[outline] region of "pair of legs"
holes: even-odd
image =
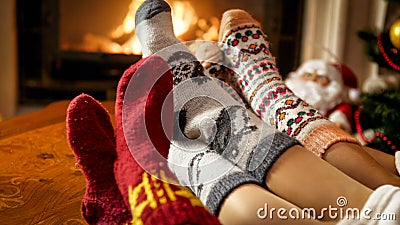
[[[128,223],[157,224],[219,224],[220,220],[223,224],[337,224],[333,221],[324,222],[313,219],[313,215],[305,214],[305,219],[279,219],[277,209],[294,209],[301,214],[301,207],[314,207],[317,214],[321,208],[326,207],[330,204],[334,207],[339,208],[336,202],[339,195],[347,198],[348,204],[344,207],[354,207],[361,208],[372,191],[335,169],[330,165],[322,160],[316,161],[316,157],[310,153],[306,154],[300,154],[303,150],[298,146],[294,146],[281,155],[271,168],[266,179],[271,189],[286,196],[286,200],[268,191],[259,185],[251,184],[242,184],[233,189],[222,202],[218,216],[219,222],[215,217],[207,212],[195,198],[185,188],[154,179],[143,170],[131,154],[122,131],[122,107],[126,85],[133,73],[128,72],[122,77],[119,88],[116,109],[117,130],[115,138],[111,121],[107,111],[96,100],[86,95],[80,95],[70,103],[67,116],[67,131],[69,143],[86,178],[86,193],[82,203],[82,212],[88,224],[124,224]],[[164,194],[172,190],[176,199],[162,199]],[[139,148],[146,155],[150,149]],[[151,207],[149,202],[152,198],[156,206]],[[138,126],[138,131],[144,130],[145,126]],[[289,217],[287,213],[279,216]],[[153,99],[149,104],[158,102]],[[292,203],[299,202],[300,207]],[[325,215],[324,219],[329,219],[329,215]],[[136,141],[143,141],[139,136]],[[277,210],[271,212],[272,207]],[[149,192],[143,190],[148,188]],[[391,196],[395,199],[399,197]],[[134,193],[138,194],[136,198]]]
[[[257,217],[257,213],[267,202],[270,207],[288,209],[292,207],[313,207],[317,211],[329,205],[336,206],[336,201],[339,196],[344,196],[348,199],[348,203],[345,207],[354,207],[360,209],[371,194],[372,190],[360,184],[298,145],[292,145],[288,149],[276,150],[280,151],[270,168],[263,170],[266,174],[262,174],[261,179],[253,181],[250,177],[248,182],[235,184],[220,195],[221,199],[217,200],[209,198],[202,202],[207,206],[216,205],[218,210],[214,213],[219,216],[221,222],[229,224],[245,224],[270,223],[270,219],[263,220]],[[158,189],[170,185],[150,179],[135,161],[130,154],[125,142],[130,138],[136,139],[136,148],[145,153],[150,150],[148,145],[142,145],[141,132],[145,127],[139,124],[135,129],[138,135],[124,135],[122,127],[122,108],[126,91],[119,87],[116,107],[117,117],[117,158],[114,168],[114,178],[107,180],[102,176],[92,176],[97,172],[91,168],[87,169],[86,176],[92,178],[87,181],[95,185],[88,184],[88,189],[95,193],[93,199],[99,198],[106,192],[109,200],[111,191],[106,188],[118,186],[119,192],[112,191],[116,196],[121,194],[124,201],[114,205],[127,207],[114,213],[126,212],[126,208],[130,209],[132,222],[149,222],[148,218],[158,218],[168,224],[165,217],[157,216],[166,212],[157,207],[162,207],[169,203],[174,204],[173,196],[182,196],[183,189],[175,186],[174,191],[175,195],[169,196],[171,201],[163,198],[168,189]],[[150,52],[170,45],[168,38],[173,39],[167,31],[167,36],[156,31],[161,27],[149,27],[156,33],[148,32],[152,35],[151,39],[145,38],[141,39],[146,51]],[[157,12],[157,2],[146,1],[143,7],[147,10],[137,22],[145,22],[145,26],[137,26],[139,31],[148,25],[153,26],[158,24],[148,19],[157,18],[157,14],[167,15]],[[183,194],[187,197],[182,200],[191,204],[182,204],[180,210],[186,205],[182,215],[171,214],[169,219],[191,214],[199,209],[195,199],[191,198],[189,194]],[[90,145],[76,143],[80,135],[73,135],[70,143],[76,153],[79,162],[83,163],[83,158],[79,156],[80,152],[84,152],[86,156],[90,155]],[[91,111],[86,108],[79,113],[69,118],[70,132],[80,127],[77,122],[81,116]],[[318,224],[322,222],[312,219],[295,221],[275,219],[272,223],[291,223],[296,222],[300,224]],[[184,223],[189,224],[211,224],[215,222],[210,215],[208,222],[188,218]],[[195,74],[180,73],[172,68],[174,82],[187,76],[191,77]],[[211,180],[212,191],[214,183],[231,185],[232,180]],[[154,191],[143,191],[143,182],[153,184]],[[95,118],[94,123],[104,123],[106,118],[95,117],[97,113],[88,115]],[[107,138],[102,139],[103,132],[98,132],[94,140],[103,140],[112,139],[108,133]],[[241,166],[243,176],[248,175],[247,167],[241,162],[237,162]],[[134,74],[134,70],[128,70],[122,79],[126,79]],[[191,115],[193,107],[188,106],[189,121],[195,121]],[[156,196],[161,197],[153,204],[149,204],[148,200]],[[100,145],[91,153],[101,157],[96,151],[106,146]],[[107,181],[107,185],[101,185],[101,190],[93,191],[100,184]],[[81,104],[86,105],[91,101],[85,97]],[[193,174],[188,170],[184,172],[192,176],[197,176],[196,172]],[[150,133],[159,132],[154,126]],[[105,126],[100,126],[92,132],[100,130]],[[206,215],[200,206],[201,215]],[[193,187],[198,194],[199,187]],[[112,152],[112,144],[110,144],[109,152]],[[172,171],[177,174],[179,179],[179,171]],[[138,114],[142,110],[138,105]],[[196,135],[196,132],[190,133],[187,135]],[[94,204],[101,208],[103,204]],[[97,164],[92,162],[87,167]],[[90,140],[90,134],[85,136]],[[205,155],[211,152],[201,152]],[[191,65],[184,63],[184,67]],[[153,105],[145,101],[146,105]],[[132,121],[136,118],[133,114]],[[208,184],[203,184],[206,189]],[[153,97],[148,101],[154,101]],[[103,198],[100,202],[106,202]],[[210,102],[205,103],[213,106]],[[233,211],[235,216],[230,215]],[[137,64],[136,69],[141,66]],[[112,126],[108,125],[108,130]],[[267,191],[266,186],[271,192]],[[202,194],[197,196],[201,198]],[[178,61],[182,59],[178,57]]]
[[[317,155],[348,175],[372,189],[384,184],[392,184],[400,187],[399,172],[395,169],[395,157],[361,145],[350,135],[345,133],[337,128],[326,119],[321,116],[306,103],[294,95],[284,84],[275,64],[274,59],[269,50],[269,43],[260,28],[260,24],[244,11],[240,10],[232,10],[225,13],[222,20],[220,32],[220,43],[206,43],[198,49],[196,55],[206,69],[205,73],[209,76],[217,78],[229,83],[232,87],[257,115],[265,122],[300,141],[306,149]]]
[[[219,121],[225,120],[224,113],[240,117],[237,111],[227,112],[236,105],[225,99],[215,83],[206,79],[202,79],[202,71],[185,48],[173,35],[170,22],[170,10],[164,1],[145,1],[137,13],[136,17],[137,33],[142,45],[144,58],[156,53],[171,66],[174,83],[174,100],[179,120],[177,124],[184,136],[191,140],[200,138],[209,148],[197,154],[190,151],[185,152],[173,147],[169,150],[168,160],[172,164],[171,169],[177,176],[181,183],[190,186],[195,194],[219,217],[221,221],[229,224],[236,222],[242,224],[246,221],[251,224],[268,222],[257,218],[256,208],[263,207],[264,203],[271,201],[277,208],[281,206],[314,207],[317,211],[329,205],[334,205],[338,197],[343,195],[350,196],[347,207],[361,208],[372,192],[372,190],[344,174],[328,163],[316,157],[311,153],[298,145],[292,145],[273,156],[278,158],[271,163],[271,167],[263,171],[261,182],[257,185],[246,181],[233,187],[224,194],[221,206],[215,208],[211,201],[214,189],[224,178],[214,180],[207,184],[193,182],[193,180],[202,181],[210,174],[196,168],[200,165],[208,163],[207,157],[222,160],[215,153],[221,154],[238,169],[257,177],[258,173],[251,173],[247,163],[240,160],[236,162],[230,154],[234,155],[241,151],[247,160],[258,153],[252,148],[228,150],[224,152],[226,148],[235,147],[225,142],[224,138],[229,139],[232,134],[235,143],[239,145],[240,140],[245,134],[234,133],[241,128],[249,128],[246,132],[251,133],[255,130],[259,130],[259,126],[247,126],[245,120],[256,121],[253,117],[249,119],[245,118],[241,122],[233,121],[229,128]],[[351,147],[352,144],[345,143],[347,136],[339,132],[343,141],[331,144],[325,150],[344,144]],[[201,120],[206,117],[211,118],[215,123],[215,127]],[[217,104],[218,100],[227,101],[228,107],[221,107]],[[179,140],[171,140],[181,147],[187,145]],[[217,136],[210,142],[209,138],[213,132],[217,132]],[[208,96],[217,99],[217,101],[209,100],[201,97]],[[263,137],[270,134],[253,132]],[[180,169],[186,164],[190,164],[186,170]],[[386,184],[386,180],[379,180],[380,185]],[[248,192],[251,192],[254,197],[249,199]],[[322,125],[329,124],[321,118],[317,118],[323,121]],[[242,213],[242,207],[250,210]],[[230,212],[235,212],[233,218]],[[254,34],[262,35],[254,32],[248,35]],[[287,202],[294,202],[294,206]],[[266,187],[275,194],[269,192]],[[225,148],[220,151],[219,147]],[[391,182],[396,183],[394,178]],[[232,20],[228,23],[236,22]],[[217,95],[221,95],[219,100]],[[197,163],[197,167],[192,165]]]
[[[337,200],[340,196],[344,196],[348,201],[348,205],[343,209],[350,208],[357,208],[361,210],[363,206],[372,192],[372,190],[352,179],[322,160],[316,160],[315,156],[308,152],[304,153],[306,150],[299,146],[294,146],[286,151],[273,165],[267,176],[266,183],[270,192],[258,186],[252,185],[248,185],[240,186],[227,197],[221,209],[219,216],[220,221],[224,224],[243,224],[250,220],[254,222],[248,224],[268,224],[268,222],[260,219],[256,213],[259,208],[264,207],[264,203],[268,203],[268,207],[277,209],[283,208],[288,210],[292,208],[314,208],[318,214],[330,205],[334,207],[338,207]],[[320,224],[322,221],[314,220],[284,220],[277,218],[276,213],[272,224]],[[325,223],[332,219],[327,214],[320,220],[325,220]],[[241,217],[233,217],[230,215],[241,215]],[[330,221],[333,224],[337,223]]]
[[[363,150],[367,152],[370,156],[389,172],[396,175],[397,176],[400,172],[400,167],[399,170],[393,162],[393,156],[385,153],[381,151],[365,146],[362,146]],[[400,157],[397,156],[396,160],[400,160]]]
[[[384,184],[391,184],[396,186],[400,186],[398,172],[395,167],[394,157],[390,155],[377,150],[355,144],[345,143],[338,143],[331,146],[327,152],[323,157],[326,161],[350,176],[374,190],[375,189]]]
[[[81,95],[71,102],[68,112],[68,134],[69,142],[87,179],[87,189],[83,204],[83,213],[89,224],[123,224],[127,222],[136,222],[140,219],[145,225],[155,221],[160,225],[162,220],[175,222],[167,222],[163,224],[174,224],[186,214],[197,216],[184,218],[180,220],[188,224],[217,224],[216,220],[198,205],[189,205],[181,202],[196,202],[193,198],[180,200],[179,210],[183,211],[177,215],[160,208],[168,203],[178,205],[178,200],[163,203],[159,202],[159,207],[152,208],[147,205],[147,213],[141,217],[137,216],[142,204],[162,190],[166,193],[164,189],[157,189],[157,186],[169,186],[177,193],[185,193],[184,188],[153,180],[150,175],[144,172],[132,156],[125,140],[125,136],[122,131],[122,109],[123,97],[118,98],[116,108],[117,131],[115,140],[111,121],[106,111],[98,102],[86,95]],[[263,220],[257,216],[257,212],[267,204],[269,208],[283,208],[288,210],[294,208],[301,212],[301,207],[313,207],[317,212],[330,204],[335,207],[337,198],[342,195],[347,197],[349,203],[346,207],[354,207],[361,208],[372,191],[351,179],[322,160],[317,159],[314,155],[296,145],[284,152],[270,169],[266,180],[272,193],[260,185],[252,184],[242,184],[233,189],[223,201],[218,218],[224,224],[272,224],[305,224],[318,224],[323,223],[311,217],[300,220],[283,220],[274,215],[274,219],[267,217]],[[132,201],[133,193],[145,184],[143,177],[147,177],[153,194],[146,193],[141,201]],[[121,81],[129,80],[134,72],[125,74]],[[125,93],[125,87],[122,82],[118,94]],[[139,148],[145,155],[150,149]],[[137,127],[138,132],[145,130],[145,127]],[[155,98],[152,99],[148,105],[155,104]],[[202,221],[194,220],[200,216]],[[335,222],[326,222],[326,224],[334,224]],[[137,137],[137,141],[144,141]],[[284,199],[276,195],[284,196]]]

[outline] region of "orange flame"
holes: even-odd
[[[137,36],[135,33],[135,14],[140,5],[145,1],[143,0],[132,0],[129,6],[128,11],[122,23],[110,33],[109,37],[100,36],[92,34],[86,34],[84,38],[84,45],[87,51],[100,51],[109,53],[124,54],[134,54],[138,55],[141,54],[141,46]],[[167,0],[171,6],[172,10],[172,19],[174,26],[174,33],[179,39],[183,40],[186,33],[193,28],[196,31],[191,35],[197,39],[210,41],[214,41],[218,40],[218,35],[219,21],[215,16],[207,20],[203,18],[198,19],[196,12],[188,0]]]
[[[197,16],[195,11],[190,2],[186,1],[175,1],[171,3],[172,7],[172,19],[174,27],[174,30],[175,36],[180,37],[188,31],[191,26],[196,24],[197,22]]]
[[[135,13],[144,0],[132,0],[132,1],[129,7],[129,10],[122,24],[117,27],[111,34],[111,38],[116,39],[123,37],[121,36],[132,34],[131,38],[120,46],[113,49],[126,54],[141,54],[141,47],[139,41],[137,37],[134,33],[135,25]],[[197,16],[194,9],[188,1],[174,1],[170,4],[172,8],[172,18],[174,26],[174,33],[178,38],[187,32],[192,25],[197,23]]]

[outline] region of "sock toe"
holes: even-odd
[[[114,136],[114,130],[108,112],[99,102],[89,95],[83,94],[78,96],[70,102],[67,112],[67,134],[69,144],[74,153],[75,157],[85,176],[86,182],[86,189],[85,194],[82,200],[82,214],[88,224],[125,224],[131,217],[130,213],[123,200],[115,181],[114,174],[113,165],[116,158],[116,148]]]
[[[219,40],[222,41],[227,36],[226,33],[230,31],[233,27],[246,24],[255,24],[255,25],[260,27],[260,23],[251,16],[250,14],[243,10],[239,9],[232,9],[225,12],[224,11],[221,21],[220,31],[219,36]]]
[[[100,136],[105,138],[109,138],[113,137],[114,133],[113,127],[111,122],[110,117],[106,109],[96,100],[92,97],[86,94],[81,94],[75,98],[71,101],[67,110],[67,126],[68,136],[71,140],[70,141],[72,146],[84,146],[88,142],[89,138],[83,138],[89,135],[92,137]],[[116,141],[111,138],[109,141],[113,143]],[[103,151],[108,151],[108,149],[104,147]]]
[[[137,9],[135,17],[135,21],[136,25],[140,23],[145,20],[149,19],[162,12],[170,12],[171,10],[170,6],[165,1],[161,0],[147,0]]]
[[[135,31],[141,44],[142,48],[142,56],[147,57],[158,52],[163,49],[181,42],[174,36],[174,30],[172,22],[171,9],[169,5],[165,1],[159,0],[147,0],[137,9],[135,17],[135,25],[136,23]]]
[[[223,54],[217,42],[206,42],[202,44],[201,44],[196,51],[196,57],[200,62],[205,61],[205,63],[222,63],[223,61]]]
[[[114,131],[110,118],[106,110],[99,102],[89,95],[81,94],[71,101],[67,110],[67,135],[69,144],[75,155],[77,162],[83,171],[87,180],[106,180],[108,176],[112,176],[113,172],[113,162],[116,158]],[[100,184],[103,182],[95,182]]]

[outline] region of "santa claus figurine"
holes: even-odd
[[[353,111],[350,103],[350,99],[353,101],[358,98],[357,79],[354,73],[347,66],[340,64],[335,64],[316,59],[306,61],[295,71],[290,73],[286,81],[287,86],[298,96],[317,109],[323,115],[343,129],[348,132],[352,132],[352,119]]]

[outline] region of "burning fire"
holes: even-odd
[[[111,32],[110,37],[101,37],[91,34],[86,34],[84,38],[86,43],[91,43],[85,46],[96,46],[97,50],[109,53],[136,54],[141,54],[141,46],[137,36],[135,33],[135,13],[140,5],[145,1],[143,0],[132,0],[129,6],[128,12],[123,21],[118,27]],[[202,18],[198,19],[196,12],[189,1],[175,0],[170,0],[167,2],[171,5],[172,11],[172,18],[174,26],[174,33],[179,39],[183,40],[186,33],[197,25],[197,29],[193,32],[196,39],[215,41],[218,39],[219,20],[217,18],[213,17],[208,20]]]
[[[111,34],[111,39],[117,40],[127,35],[131,36],[127,41],[119,45],[110,45],[111,51],[116,53],[117,52],[121,52],[127,54],[141,54],[141,47],[137,35],[134,33],[135,29],[135,13],[138,8],[143,2],[145,0],[132,0],[132,1],[129,7],[129,10],[122,24],[117,27]],[[179,38],[187,32],[192,25],[197,23],[197,16],[194,9],[188,1],[174,1],[170,3],[172,10],[172,18],[174,26],[174,31],[175,35]]]

